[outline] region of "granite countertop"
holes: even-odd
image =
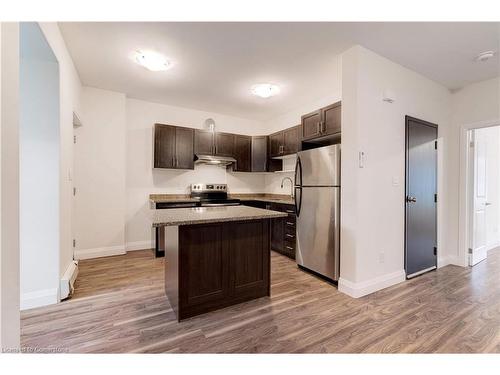
[[[158,209],[152,210],[152,227],[188,225],[220,222],[241,221],[278,218],[288,216],[286,213],[245,206],[221,206],[217,207],[176,208],[165,210]]]
[[[292,199],[290,195],[272,194],[230,194],[230,198],[236,198],[242,200],[261,201],[275,203],[279,203],[293,205],[295,204],[294,199]]]
[[[292,205],[295,204],[293,199],[289,195],[273,194],[266,194],[262,193],[258,194],[245,194],[229,194],[229,198],[233,198],[243,200],[266,201],[264,202],[279,203],[288,204]],[[192,202],[196,202],[200,199],[192,198],[188,195],[176,194],[150,194],[149,199],[151,203],[159,203],[168,202],[175,203]]]

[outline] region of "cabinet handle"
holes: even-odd
[[[289,225],[293,226],[295,224],[292,222],[286,222],[287,225]]]
[[[322,133],[326,133],[326,123],[324,120],[322,123]]]
[[[317,133],[320,134],[321,134],[321,122],[317,122]]]
[[[286,210],[287,213],[295,213],[295,211],[293,210]]]
[[[286,248],[290,250],[294,250],[294,248],[289,246],[285,246]]]
[[[287,234],[285,235],[288,237],[293,238],[294,236],[295,235]]]

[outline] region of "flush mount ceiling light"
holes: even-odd
[[[476,56],[475,60],[479,62],[484,62],[488,60],[494,56],[495,54],[495,52],[493,51],[485,51]]]
[[[253,95],[258,96],[262,98],[268,98],[276,95],[280,93],[280,88],[276,85],[271,84],[267,83],[261,83],[263,84],[258,84],[254,85],[251,87],[251,91]]]
[[[154,51],[145,51],[139,50],[135,52],[135,62],[151,71],[164,71],[170,68],[173,64],[166,57],[159,53]]]

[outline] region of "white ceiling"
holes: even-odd
[[[84,85],[122,92],[133,98],[262,120],[268,119],[331,94],[335,79],[334,71],[338,54],[355,44],[360,44],[453,90],[460,88],[470,83],[498,76],[498,56],[484,63],[474,62],[475,55],[487,50],[499,51],[499,24],[495,23],[134,23],[90,22],[86,23],[60,23],[62,33]],[[172,59],[175,65],[166,72],[150,72],[134,63],[129,56],[137,49],[154,49]],[[251,84],[268,82],[280,85],[283,91],[279,96],[268,99],[253,97],[249,90]]]

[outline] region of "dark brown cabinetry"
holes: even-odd
[[[214,132],[205,130],[196,129],[194,137],[194,153],[202,155],[212,155],[215,153],[214,142]]]
[[[268,165],[267,161],[268,157],[267,147],[268,137],[266,136],[254,136],[251,140],[251,172],[266,172],[268,169]]]
[[[293,205],[274,203],[270,203],[269,209],[286,213],[289,215],[284,218],[273,219],[271,222],[271,249],[295,260],[296,237],[296,219],[294,207]]]
[[[214,155],[221,156],[230,157],[234,157],[234,149],[235,135],[228,133],[223,133],[215,132],[215,144]]]
[[[179,246],[167,252],[167,260],[165,264],[166,275],[165,288],[171,304],[179,320],[248,300],[269,295],[270,289],[269,219],[251,221],[180,226],[178,232]]]
[[[236,164],[233,168],[234,171],[244,172],[248,172],[252,171],[252,162],[251,158],[252,148],[252,137],[248,136],[236,135],[234,137],[234,156],[236,160]]]
[[[270,148],[270,157],[277,157],[292,154],[298,152],[300,149],[300,125],[298,126],[292,127],[282,131],[274,133],[269,136]]]
[[[193,141],[194,133],[193,129],[173,126],[160,124],[155,124],[154,131],[154,168],[187,169],[194,169],[193,146]]]
[[[205,130],[196,129],[194,137],[194,153],[202,155],[213,155],[230,157],[234,157],[234,141],[235,135],[228,133],[222,133]]]
[[[302,116],[302,140],[311,140],[317,138],[324,137],[340,133],[341,129],[341,102],[338,102]]]

